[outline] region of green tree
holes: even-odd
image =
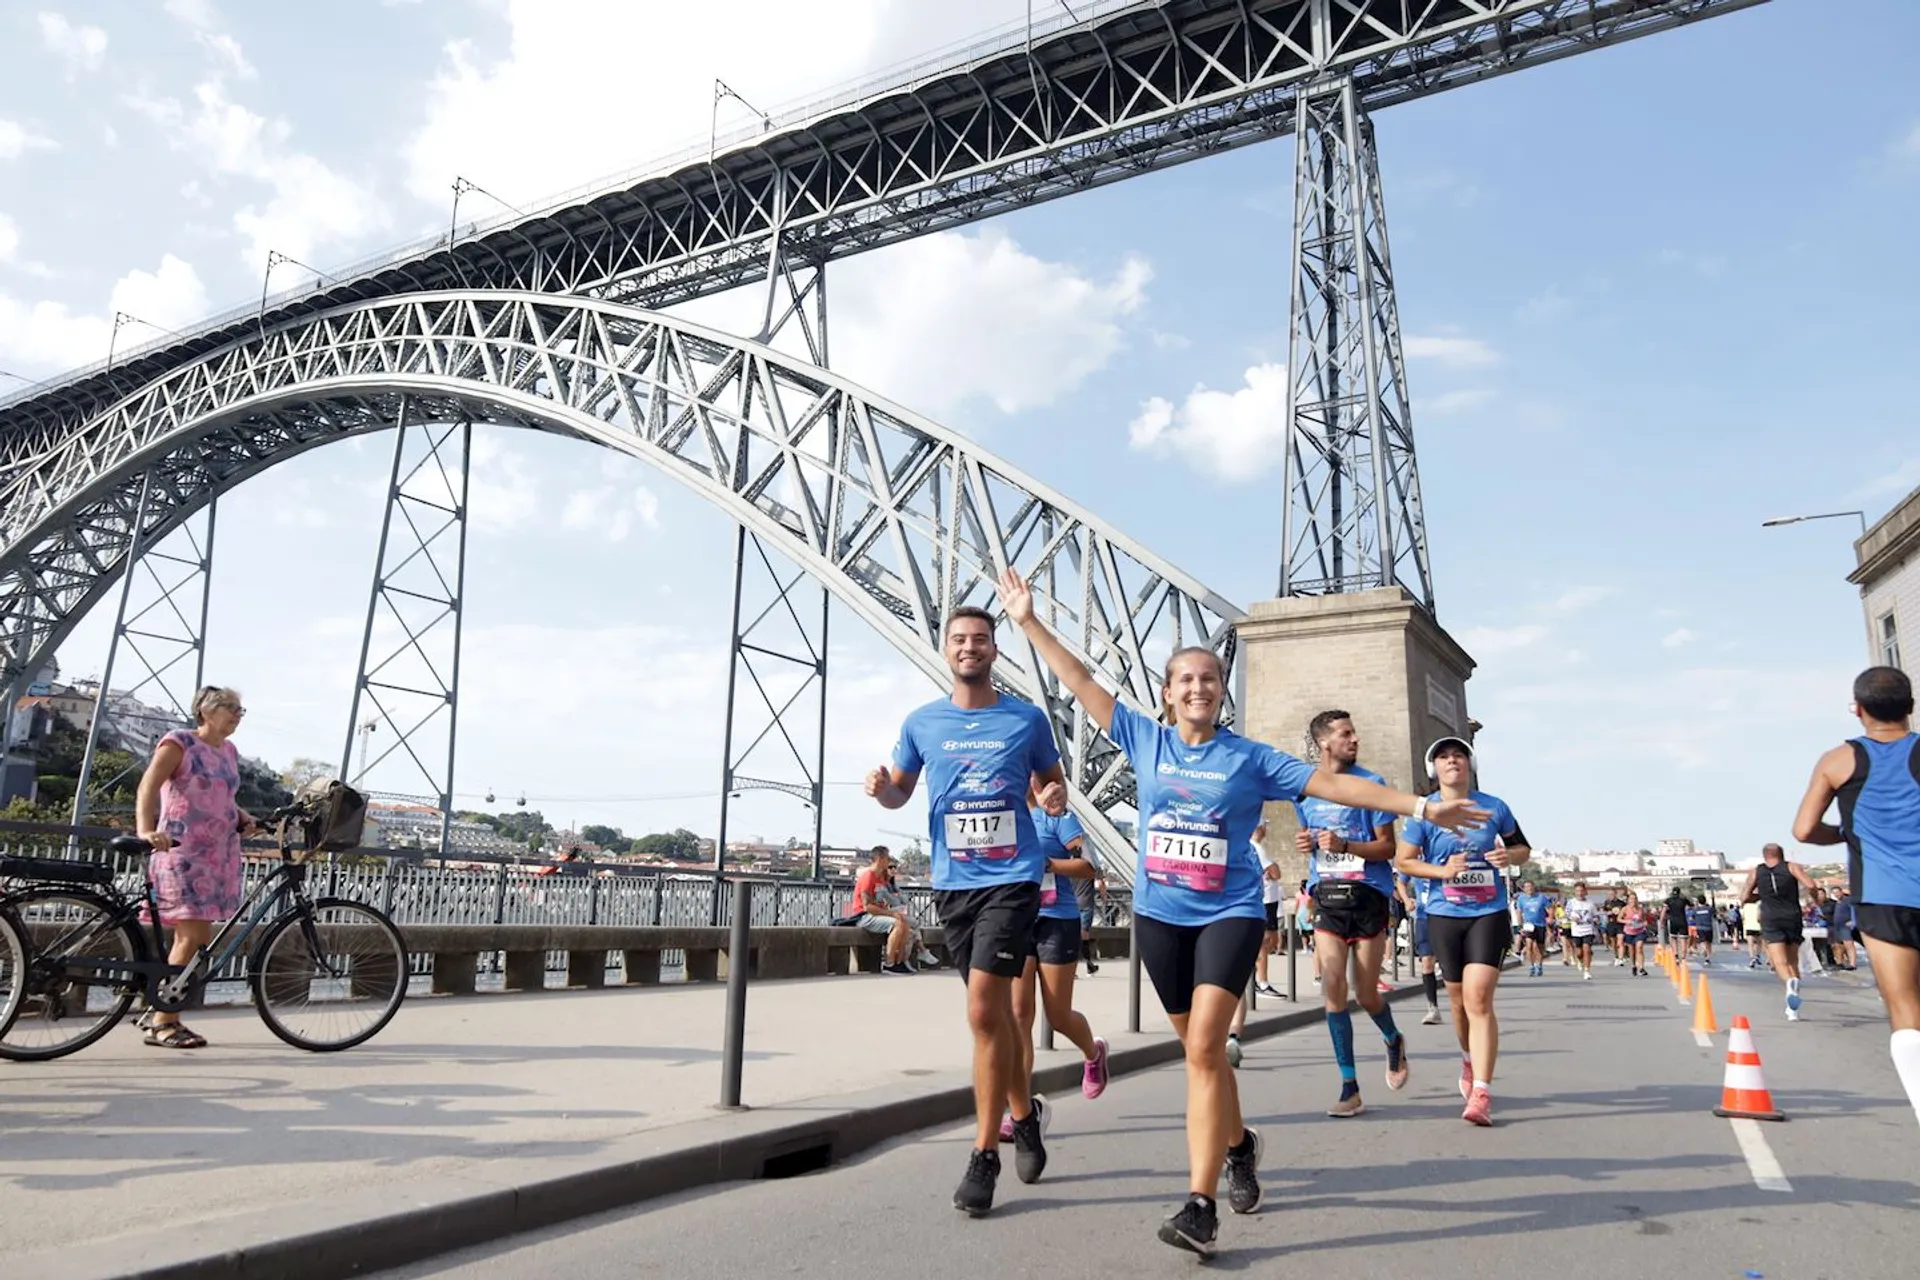
[[[700,853],[699,836],[683,827],[669,833],[653,833],[635,840],[631,848],[634,853],[666,857],[684,861],[696,859]]]
[[[67,812],[51,804],[30,801],[23,797],[15,797],[0,812],[0,819],[25,822],[61,823],[66,820]]]
[[[335,777],[335,767],[317,759],[308,757],[296,757],[279,775],[280,782],[291,792],[297,792],[308,783],[318,779]]]
[[[619,828],[598,824],[589,824],[582,828],[580,835],[583,840],[607,850],[615,850],[623,848],[628,844],[628,839]]]

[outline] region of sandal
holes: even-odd
[[[150,1046],[177,1049],[196,1049],[206,1047],[207,1040],[180,1023],[149,1026],[143,1041]]]

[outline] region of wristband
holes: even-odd
[[[1412,818],[1417,821],[1424,820],[1428,802],[1426,797],[1417,797],[1415,803]]]

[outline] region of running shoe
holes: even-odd
[[[1459,1084],[1459,1090],[1463,1100],[1470,1100],[1473,1089],[1473,1082],[1472,1065],[1470,1060],[1463,1059]]]
[[[1437,1005],[1430,1005],[1427,1012],[1421,1020],[1421,1025],[1439,1025],[1442,1020]]]
[[[971,1152],[968,1168],[953,1197],[954,1207],[974,1218],[983,1217],[991,1210],[995,1189],[1001,1166],[997,1151],[984,1151],[976,1149]]]
[[[1582,974],[1583,980],[1588,981],[1594,980],[1590,969],[1584,969]]]
[[[897,976],[909,976],[915,973],[915,970],[904,962],[883,964],[880,973]]]
[[[1086,958],[1086,967],[1088,976],[1092,976],[1097,974],[1099,970],[1099,965],[1095,959],[1090,956]]]
[[[1786,1020],[1790,1022],[1797,1022],[1801,1020],[1798,1011],[1790,1005],[1785,1010]]]
[[[1389,1088],[1396,1091],[1404,1088],[1409,1078],[1410,1068],[1404,1032],[1386,1044],[1387,1057],[1386,1080]]]
[[[1256,983],[1255,989],[1257,994],[1275,998],[1281,998],[1283,993],[1270,983],[1266,982]]]
[[[1341,1118],[1350,1118],[1362,1114],[1365,1108],[1356,1081],[1343,1081],[1341,1096],[1337,1102],[1328,1108],[1327,1113],[1330,1117]]]
[[[1462,1115],[1463,1120],[1481,1127],[1492,1127],[1490,1092],[1484,1088],[1474,1087]]]
[[[941,963],[937,956],[923,948],[916,958],[918,966],[924,969],[938,969]]]
[[[1016,1120],[1013,1125],[1016,1173],[1022,1183],[1029,1184],[1037,1183],[1044,1171],[1047,1163],[1044,1135],[1050,1121],[1049,1109],[1044,1096],[1036,1095],[1032,1098],[1030,1114],[1024,1121]]]
[[[1201,1197],[1192,1196],[1176,1214],[1164,1221],[1158,1230],[1158,1238],[1164,1243],[1187,1250],[1202,1257],[1213,1257],[1216,1248],[1217,1224],[1217,1211]]]
[[[1377,982],[1377,990],[1383,994],[1388,994],[1394,991],[1395,987],[1388,981],[1383,979]]]
[[[1312,979],[1312,984],[1317,987],[1323,984],[1320,976],[1316,973]]]
[[[1103,1038],[1095,1037],[1095,1057],[1084,1064],[1082,1089],[1084,1098],[1091,1100],[1099,1098],[1106,1088],[1109,1077],[1108,1063],[1109,1045]]]
[[[1225,1053],[1229,1066],[1236,1069],[1241,1065],[1243,1054],[1241,1043],[1237,1035],[1230,1035],[1227,1041]]]
[[[1003,1119],[999,1131],[999,1140],[1003,1143],[1012,1143],[1014,1133],[1014,1122],[1010,1112],[1003,1113]]]
[[[1787,985],[1786,1006],[1790,1012],[1797,1012],[1803,1003],[1800,993],[1800,979],[1790,979]]]
[[[1228,1150],[1224,1165],[1224,1172],[1228,1185],[1228,1198],[1231,1209],[1238,1214],[1251,1214],[1257,1209],[1263,1197],[1257,1176],[1263,1153],[1263,1141],[1257,1130],[1246,1127],[1239,1145]]]

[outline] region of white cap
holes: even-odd
[[[1471,764],[1475,755],[1471,743],[1461,737],[1450,735],[1441,737],[1432,743],[1425,754],[1425,764],[1429,778],[1435,775],[1435,759],[1442,750],[1451,746],[1457,746],[1465,752]]]

